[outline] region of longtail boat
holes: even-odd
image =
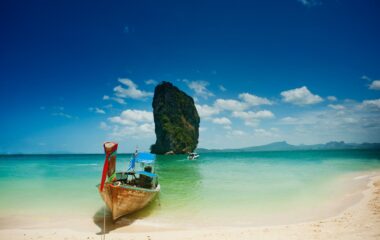
[[[111,210],[113,221],[123,216],[137,211],[143,208],[151,202],[160,190],[160,186],[158,183],[158,178],[154,171],[155,154],[146,153],[140,153],[136,150],[131,159],[128,170],[121,172],[116,172],[116,155],[118,144],[113,142],[106,142],[104,145],[104,149],[106,156],[104,164],[102,176],[100,184],[98,185],[99,193],[109,209]]]

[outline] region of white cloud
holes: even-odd
[[[298,119],[293,117],[288,116],[286,117],[285,117],[280,120],[282,122],[280,123],[289,124],[293,124],[297,123]]]
[[[361,105],[362,108],[379,109],[380,109],[380,99],[376,99],[374,100],[364,100]]]
[[[123,79],[117,80],[129,88],[124,88],[120,85],[115,87],[114,90],[116,96],[120,98],[130,98],[138,100],[142,100],[147,98],[148,97],[153,96],[153,93],[144,91],[138,89],[138,87],[132,80],[128,79]]]
[[[113,107],[113,105],[111,104],[106,104],[108,105],[104,105],[103,108],[109,109]]]
[[[262,119],[267,118],[273,118],[274,116],[274,114],[270,111],[266,110],[263,110],[256,112],[256,118]]]
[[[380,90],[380,80],[374,80],[372,81],[372,79],[365,75],[364,75],[360,78],[366,80],[369,82],[372,82],[367,86],[370,88],[368,89],[375,90]]]
[[[342,105],[345,109],[342,111],[340,106],[334,106],[333,110],[331,107],[324,110],[304,111],[296,114],[296,120],[287,122],[288,126],[281,128],[286,140],[296,143],[312,144],[313,143],[320,143],[337,140],[343,140],[347,142],[378,142],[380,139],[380,122],[377,120],[380,119],[380,99],[374,99],[372,100],[365,100],[360,103],[353,101],[346,102]],[[281,123],[286,123],[285,121],[281,121]],[[338,107],[338,111],[334,109]]]
[[[114,124],[109,125],[103,122],[101,123],[100,128],[107,130],[111,130],[110,137],[117,139],[132,138],[140,139],[141,138],[154,138],[154,128],[155,128],[153,120],[153,113],[148,111],[142,110],[129,109],[124,111],[118,116],[108,118],[109,122]]]
[[[323,99],[319,96],[311,93],[306,86],[302,86],[304,87],[289,90],[281,92],[282,98],[283,96],[283,101],[286,102],[298,105],[304,105],[315,104],[323,101]]]
[[[111,100],[123,105],[127,104],[124,99],[123,99],[119,97],[111,97],[107,95],[104,95],[103,98],[103,100]],[[111,106],[112,108],[112,104],[110,104],[106,106]]]
[[[204,104],[206,105],[203,105],[195,104],[198,113],[201,118],[207,118],[213,115],[215,115],[219,113],[220,111],[218,108],[211,106]]]
[[[206,99],[209,97],[214,96],[214,94],[207,89],[207,87],[209,84],[208,82],[204,81],[189,81],[185,79],[184,81],[190,89],[194,91],[196,95],[205,99]]]
[[[280,136],[276,133],[278,130],[274,128],[267,130],[259,128],[260,129],[254,129],[254,132],[255,136],[264,137],[269,137],[273,138],[278,137]]]
[[[359,121],[359,120],[352,117],[346,117],[342,119],[344,123],[353,124],[354,123],[358,123]]]
[[[251,111],[244,112],[242,111],[234,111],[232,114],[232,116],[239,118],[246,119],[255,118],[253,119],[258,119],[273,118],[274,116],[274,115],[271,111],[267,110],[263,110],[255,112]]]
[[[230,132],[229,131],[229,135],[236,136],[243,136],[247,134],[243,131],[241,130],[234,130]]]
[[[157,81],[156,81],[152,79],[148,79],[150,80],[146,80],[145,83],[145,84],[150,85],[157,85]]]
[[[242,93],[241,95],[240,93],[238,97],[251,106],[266,105],[271,105],[272,103],[269,99],[265,98],[259,97],[258,96],[247,93]]]
[[[54,110],[63,111],[65,108],[62,106],[54,106],[53,108]]]
[[[105,111],[103,109],[96,107],[95,108],[91,107],[90,106],[89,111],[94,112],[100,114],[105,114]]]
[[[199,127],[199,131],[202,132],[204,132],[208,129],[204,127],[203,127]]]
[[[117,139],[115,140],[122,139],[128,139],[135,138],[133,139],[153,138],[154,136],[154,123],[143,123],[143,124],[136,126],[118,126],[120,125],[113,126],[112,131],[110,135],[111,137]]]
[[[140,125],[138,128],[139,132],[148,133],[153,133],[155,129],[155,127],[154,123],[147,123]]]
[[[303,5],[309,7],[311,7],[321,5],[321,2],[318,0],[296,0],[299,2]]]
[[[107,95],[104,95],[103,98],[103,100],[111,100],[123,105],[127,104],[126,103],[124,99],[119,97],[111,97]]]
[[[336,110],[344,110],[345,108],[345,106],[338,104],[329,104],[328,107],[329,107]]]
[[[274,115],[271,111],[265,110],[255,112],[251,111],[243,112],[245,111],[234,111],[231,116],[242,119],[247,126],[254,126],[254,127],[258,126],[259,123],[261,119],[269,119],[274,117]]]
[[[248,105],[239,101],[232,99],[217,99],[214,104],[215,107],[222,110],[237,111],[242,111],[248,108]]]
[[[111,99],[116,102],[120,104],[125,105],[126,103],[124,99],[123,98],[113,97]]]
[[[105,122],[101,122],[99,126],[99,128],[103,130],[108,130],[112,128]]]
[[[128,139],[132,138],[137,139],[141,139],[145,138],[153,140],[154,136],[154,128],[153,113],[145,110],[127,109],[118,116],[108,118],[109,123],[101,122],[99,127],[104,130],[109,130],[110,132],[109,136],[111,139],[120,140],[127,138]]]
[[[369,89],[374,90],[380,90],[380,80],[376,80],[372,81],[373,82],[369,85]]]
[[[330,101],[337,101],[337,98],[334,96],[329,96],[326,98]]]
[[[153,123],[153,114],[154,113],[143,110],[131,110],[129,109],[124,111],[119,115],[121,116],[117,116],[109,118],[109,121],[113,123],[118,123],[116,124],[135,126],[139,123]]]
[[[231,120],[225,117],[220,117],[222,118],[216,118],[212,119],[212,122],[216,124],[225,125],[230,125],[233,123],[230,121]]]
[[[371,81],[371,78],[367,77],[369,76],[363,75],[361,78],[361,79],[369,81]]]
[[[54,116],[57,116],[66,118],[71,119],[74,117],[70,115],[63,112],[56,112],[51,114]]]
[[[247,109],[252,106],[264,105],[268,105],[272,104],[272,102],[266,98],[262,98],[248,93],[242,93],[238,96],[242,101],[237,100],[233,99],[217,99],[214,103],[214,107],[222,111],[222,110],[233,111],[243,111]]]
[[[202,140],[200,143],[202,147],[225,148],[230,148],[264,144],[281,140],[285,140],[293,144],[308,144],[325,143],[330,141],[361,142],[380,142],[380,99],[369,99],[359,102],[353,100],[347,101],[339,101],[339,104],[330,102],[324,107],[320,109],[308,108],[298,109],[296,112],[290,111],[292,107],[287,105],[283,106],[283,112],[289,115],[281,116],[279,122],[271,119],[254,118],[257,117],[270,116],[270,114],[259,114],[249,113],[249,110],[231,112],[231,117],[227,116],[232,122],[233,129],[226,131],[213,131],[213,128],[202,134]],[[341,105],[346,109],[340,111],[327,106],[329,103],[340,110],[341,108],[334,105]],[[233,130],[241,131],[233,133]],[[277,125],[278,129],[274,129]]]
[[[227,90],[223,85],[219,85],[219,87],[220,91],[225,92]]]
[[[104,110],[99,108],[95,108],[95,112],[99,114],[105,114],[105,111]]]

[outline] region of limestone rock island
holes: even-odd
[[[151,152],[157,154],[180,154],[194,151],[198,143],[200,118],[196,109],[193,98],[189,96],[169,82],[161,82],[155,89],[153,101],[152,103],[155,125],[156,143],[151,146]]]

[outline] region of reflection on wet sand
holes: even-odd
[[[101,208],[95,213],[93,217],[93,221],[101,230],[96,234],[100,235],[104,233],[107,234],[119,228],[129,226],[135,222],[136,220],[145,218],[151,215],[154,210],[160,207],[160,201],[158,195],[149,205],[139,211],[119,218],[120,219],[114,220],[112,219],[112,215],[109,209],[105,206]]]

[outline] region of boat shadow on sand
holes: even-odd
[[[133,224],[136,220],[145,218],[152,214],[153,211],[160,207],[159,197],[156,197],[149,205],[137,212],[121,217],[115,221],[112,219],[112,215],[108,208],[104,207],[100,208],[93,216],[93,222],[100,228],[100,232],[96,233],[98,235],[107,234],[116,229],[129,226]],[[104,228],[104,217],[105,219],[105,231]],[[105,209],[105,214],[104,212]]]

